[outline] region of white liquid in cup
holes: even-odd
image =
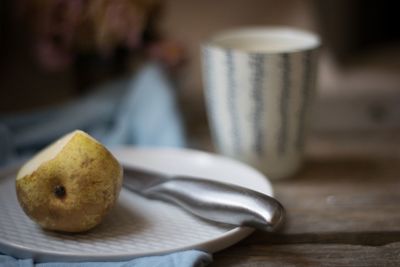
[[[211,39],[208,45],[219,47],[222,49],[234,49],[239,51],[267,53],[293,53],[293,52],[311,49],[318,47],[320,42],[318,37],[308,32],[289,28],[278,27],[280,28],[255,28],[234,30],[223,33]]]

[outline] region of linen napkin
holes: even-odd
[[[211,255],[202,251],[188,250],[189,251],[178,252],[162,256],[143,257],[123,262],[93,262],[71,263],[39,263],[35,264],[32,259],[19,260],[6,255],[0,255],[0,266],[3,267],[176,267],[187,266],[200,267],[205,266],[212,261]]]
[[[58,106],[42,109],[27,113],[6,115],[0,116],[0,166],[19,158],[33,153],[66,133],[76,129],[84,130],[109,147],[124,144],[133,144],[137,146],[171,146],[180,147],[185,146],[186,142],[180,113],[177,107],[173,88],[164,73],[162,67],[154,63],[149,63],[138,72],[130,77],[111,82],[100,87],[91,94],[74,101]]]

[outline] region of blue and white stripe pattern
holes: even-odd
[[[280,104],[279,109],[280,116],[280,120],[278,140],[278,150],[277,152],[279,156],[285,155],[287,145],[288,133],[290,125],[288,124],[289,108],[289,99],[291,96],[291,81],[290,77],[291,73],[291,69],[290,58],[288,54],[282,54],[281,59],[282,65],[281,70],[282,82],[282,86],[280,90],[281,93],[279,101]]]
[[[260,53],[242,52],[235,50],[226,50],[210,46],[204,47],[205,65],[204,77],[210,122],[214,132],[214,140],[218,150],[223,154],[231,156],[264,170],[289,161],[291,166],[300,164],[309,109],[314,90],[315,66],[315,50],[309,50],[301,52],[264,54]]]
[[[227,83],[228,96],[227,100],[228,102],[228,106],[231,122],[231,131],[233,135],[234,142],[233,145],[235,154],[239,155],[242,153],[241,136],[239,125],[239,113],[240,111],[238,107],[239,101],[237,101],[237,90],[238,90],[236,78],[237,77],[237,73],[236,67],[234,61],[233,53],[231,50],[227,50],[226,55],[226,63],[227,69],[226,67]]]
[[[265,116],[264,111],[265,107],[265,103],[263,95],[264,87],[264,80],[269,78],[265,76],[265,71],[264,67],[265,61],[265,57],[261,54],[255,54],[250,56],[249,61],[249,66],[251,70],[251,75],[250,79],[251,85],[251,96],[254,102],[254,105],[252,113],[254,139],[253,144],[253,149],[258,156],[262,156],[264,153],[264,147],[266,142],[267,142],[264,129],[265,129]]]

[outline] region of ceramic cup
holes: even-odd
[[[270,178],[275,179],[288,177],[295,173],[301,165],[303,156],[305,138],[311,105],[315,87],[317,49],[320,43],[319,38],[315,34],[297,29],[282,27],[260,27],[258,28],[245,28],[224,32],[215,36],[202,46],[203,76],[208,116],[213,140],[218,153],[238,159],[251,165],[263,172]]]

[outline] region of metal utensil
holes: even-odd
[[[124,186],[128,189],[132,190],[148,198],[156,199],[170,202],[175,204],[197,216],[208,220],[240,226],[248,226],[259,229],[269,231],[276,229],[279,224],[283,221],[284,213],[284,208],[277,200],[264,194],[239,186],[203,179],[186,176],[168,176],[164,174],[136,168],[124,166]]]

